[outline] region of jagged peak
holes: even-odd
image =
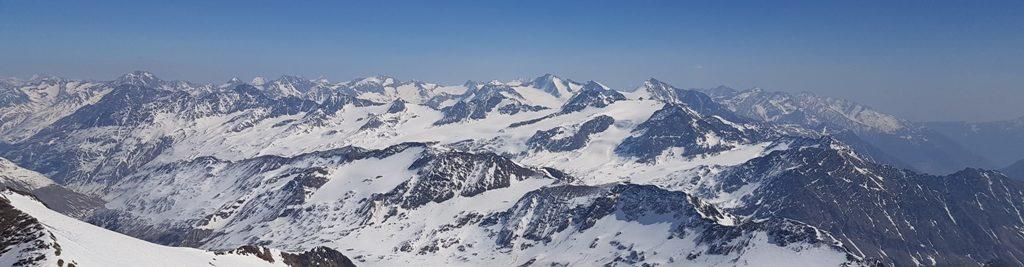
[[[322,75],[317,78],[318,79],[312,80],[318,84],[328,84],[330,83],[329,79],[326,76]]]
[[[731,87],[724,85],[719,85],[717,86],[712,88],[712,89],[717,90],[731,90],[735,91],[735,89]]]
[[[231,87],[244,84],[248,84],[236,77],[232,77],[232,78],[218,86],[218,87],[223,88]]]
[[[290,85],[294,86],[297,89],[301,89],[315,86],[323,83],[316,80],[311,80],[301,76],[293,75],[283,75],[274,82],[276,83]]]
[[[644,81],[644,85],[651,86],[656,86],[673,87],[667,83],[661,81],[653,77],[650,78]]]
[[[150,72],[141,70],[136,70],[122,75],[113,82],[116,84],[126,84],[138,86],[142,86],[155,87],[160,85],[163,81]]]
[[[154,74],[148,71],[141,70],[137,70],[122,75],[119,79],[158,79]]]
[[[431,89],[444,86],[437,83],[415,79],[411,80],[405,81],[399,81],[396,86],[406,85],[410,85],[421,88],[422,89]]]
[[[492,81],[482,85],[473,93],[476,94],[482,94],[480,93],[487,94],[494,93],[502,91],[515,92],[511,89],[513,88],[507,84],[497,81]]]
[[[463,86],[467,88],[468,89],[477,89],[480,87],[480,83],[476,81],[470,80],[468,80],[463,83]]]
[[[386,75],[377,75],[375,76],[371,76],[359,78],[352,81],[348,83],[353,86],[376,85],[387,86],[401,83],[393,77]]]
[[[563,80],[559,77],[553,74],[547,73],[544,74],[534,79],[531,83],[531,84],[536,85],[540,85],[559,82]]]
[[[549,80],[555,78],[559,78],[559,77],[553,74],[549,73],[545,73],[537,78],[538,79],[542,79]]]
[[[534,79],[524,85],[542,90],[557,97],[570,96],[579,88],[579,84],[573,80],[561,78],[552,74],[548,73]]]
[[[590,81],[589,81],[583,85],[582,90],[610,90],[610,88],[598,82],[592,80]]]
[[[284,74],[279,77],[278,80],[306,80],[306,79],[298,75],[296,75]]]
[[[250,84],[256,86],[261,86],[266,84],[266,78],[265,78],[261,76],[256,76],[251,80]]]
[[[56,75],[46,73],[43,73],[39,74],[35,74],[30,77],[29,81],[33,82],[40,81],[48,81],[63,80],[65,79],[61,77]],[[18,80],[15,78],[11,78],[16,80]]]
[[[652,77],[646,80],[632,92],[639,93],[642,98],[649,98],[666,102],[678,102],[678,98],[676,94],[676,88],[669,84],[656,79]]]
[[[663,92],[669,94],[673,93],[674,90],[676,90],[676,87],[652,77],[644,81],[640,87],[636,91],[647,91],[655,94],[656,95],[661,95],[663,94],[658,92]]]
[[[735,89],[724,85],[720,85],[709,89],[705,89],[704,91],[710,93],[708,94],[717,95],[733,95],[739,92]]]
[[[401,99],[397,99],[393,101],[392,102],[386,112],[389,113],[395,113],[402,112],[406,110],[406,101],[405,101]]]
[[[135,70],[125,74],[124,75],[142,76],[146,77],[150,77],[155,78],[155,75],[152,73],[148,71],[144,70]]]

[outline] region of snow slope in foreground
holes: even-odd
[[[301,266],[311,264],[309,257],[311,253],[324,253],[325,248],[302,254],[293,254],[250,246],[227,252],[212,252],[192,248],[172,247],[158,245],[124,235],[71,218],[51,210],[30,196],[23,195],[9,190],[0,192],[0,243],[0,266]],[[351,262],[342,257],[343,261],[333,262],[339,266],[351,266]],[[340,252],[325,252],[340,256]],[[324,260],[323,255],[318,255],[320,260]]]

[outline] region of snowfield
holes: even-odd
[[[36,243],[24,243],[9,249],[0,255],[0,265],[13,266],[21,260],[25,260],[25,254],[18,254],[23,251],[32,251],[29,255],[42,258],[27,262],[35,266],[59,266],[70,264],[78,266],[288,266],[278,250],[270,250],[271,261],[252,255],[243,255],[232,253],[217,253],[191,248],[161,246],[89,224],[53,211],[31,197],[10,191],[2,191],[0,197],[14,209],[34,218],[41,225],[43,234],[39,237],[38,242],[48,245],[44,250],[33,250]]]
[[[914,139],[897,145],[932,151],[925,131],[895,117],[848,102],[811,96],[727,89],[685,90],[651,78],[631,92],[620,92],[593,81],[582,83],[548,74],[530,81],[469,82],[451,86],[379,76],[342,82],[286,76],[276,79],[231,80],[220,85],[162,81],[147,72],[135,72],[111,82],[78,83],[60,79],[6,82],[2,88],[16,100],[0,108],[3,130],[0,158],[0,184],[35,196],[4,192],[10,214],[30,223],[0,261],[8,264],[42,254],[41,265],[72,262],[79,266],[247,266],[297,264],[320,258],[369,266],[419,265],[434,266],[594,266],[818,266],[903,265],[932,262],[972,265],[1024,257],[1024,238],[1017,234],[1024,226],[1016,207],[1024,207],[1024,186],[996,173],[972,169],[938,177],[889,166],[900,161],[869,141],[888,142],[906,133]],[[81,93],[75,98],[50,97],[61,90]],[[40,119],[25,114],[55,108]],[[943,241],[971,239],[971,244]]]

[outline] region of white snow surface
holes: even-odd
[[[33,190],[54,184],[53,181],[39,173],[20,167],[6,159],[0,157],[0,185],[16,185],[24,190]]]
[[[58,243],[62,252],[58,256],[52,248],[44,252],[45,258],[38,266],[57,266],[57,261],[61,259],[66,263],[73,263],[77,266],[286,266],[281,259],[278,251],[274,250],[275,263],[271,263],[253,256],[230,254],[218,255],[212,252],[191,248],[162,246],[144,241],[83,222],[48,209],[41,203],[30,197],[4,190],[0,196],[9,200],[15,208],[37,219],[52,236],[45,235],[46,243]],[[21,246],[0,255],[0,266],[11,266],[18,257]]]
[[[696,185],[681,182],[696,179],[698,183],[713,184],[713,180],[701,180],[727,166],[737,165],[783,147],[784,143],[764,142],[734,144],[731,150],[683,158],[673,148],[659,156],[653,165],[618,156],[613,150],[640,125],[666,104],[640,91],[602,108],[589,107],[577,112],[558,114],[560,106],[581,86],[555,77],[548,90],[521,83],[505,83],[521,96],[508,96],[523,103],[548,108],[509,115],[493,111],[484,118],[434,126],[444,114],[427,103],[431,98],[473,93],[477,88],[399,81],[389,77],[372,77],[348,82],[316,85],[332,90],[356,88],[359,97],[379,103],[405,102],[406,111],[387,113],[388,104],[364,106],[348,105],[314,123],[307,112],[271,117],[261,108],[189,119],[172,113],[157,113],[154,123],[124,128],[115,126],[95,127],[71,133],[68,137],[81,153],[102,155],[109,151],[171,139],[169,147],[135,172],[113,183],[93,182],[67,185],[79,191],[103,196],[108,208],[125,211],[150,224],[165,227],[191,227],[223,233],[207,239],[202,248],[222,250],[263,241],[276,249],[303,250],[322,245],[340,250],[361,265],[380,266],[405,265],[518,265],[535,258],[539,263],[570,263],[574,265],[600,265],[623,255],[618,243],[644,252],[650,262],[674,266],[780,266],[809,262],[833,267],[845,261],[843,253],[818,247],[780,247],[767,243],[766,237],[758,237],[739,255],[699,257],[698,261],[685,261],[687,253],[701,251],[694,240],[664,238],[670,225],[629,222],[606,216],[584,232],[563,231],[554,236],[552,242],[510,251],[496,247],[492,231],[475,225],[451,227],[458,220],[506,211],[528,192],[565,183],[596,185],[619,182],[657,185],[671,190],[692,191]],[[553,167],[579,180],[559,181],[547,177],[512,181],[507,187],[490,190],[471,197],[459,196],[410,209],[398,209],[396,216],[383,216],[385,210],[371,210],[367,219],[359,209],[373,196],[386,193],[418,176],[409,166],[428,150],[449,149],[494,152],[528,168]],[[46,223],[70,256],[81,257],[79,266],[161,265],[144,255],[165,255],[184,259],[178,266],[233,266],[255,258],[154,245],[61,216],[24,197],[13,195],[19,206]],[[427,142],[427,148],[412,148],[384,158],[369,158],[346,162],[306,160],[254,171],[244,162],[261,157],[289,157],[351,146],[377,150],[405,142]],[[537,132],[559,127],[569,129],[603,114],[616,120],[607,130],[592,135],[583,148],[566,152],[532,151],[525,142]],[[291,198],[283,188],[308,169],[319,169],[311,175],[326,181],[322,186],[301,188],[302,203],[280,208],[274,201]],[[78,163],[83,170],[93,168],[109,161],[132,161],[130,151],[104,158],[89,159]],[[286,95],[311,94],[293,85],[257,79],[252,83],[261,87],[277,86]],[[726,206],[736,202],[745,190],[733,195],[722,195],[708,202]],[[119,136],[118,144],[90,141],[104,136]],[[290,209],[303,211],[298,216],[279,216],[281,211]],[[378,128],[362,128],[371,118],[382,122]],[[541,121],[516,127],[511,124],[544,117]],[[113,257],[116,251],[138,252],[129,257]],[[722,141],[710,134],[705,139],[710,143]],[[436,249],[420,255],[420,248]],[[398,251],[405,246],[413,251]]]

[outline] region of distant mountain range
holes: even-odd
[[[175,254],[166,265],[286,265],[290,266],[403,265],[486,265],[731,266],[1024,265],[1024,217],[1024,184],[1019,166],[992,172],[1024,157],[1018,124],[1004,122],[987,124],[911,122],[853,102],[814,95],[724,88],[681,89],[652,78],[633,90],[615,90],[595,81],[579,82],[548,74],[529,81],[493,81],[446,85],[381,76],[342,82],[286,76],[276,79],[230,80],[220,85],[166,80],[138,70],[111,81],[80,81],[51,77],[0,81],[0,185],[11,189],[0,195],[0,233],[19,233],[0,240],[0,263],[102,265],[138,265]],[[132,251],[143,254],[119,259],[113,257]]]
[[[1024,181],[1024,158],[1003,169],[1002,172],[1010,177],[1018,179]]]
[[[1002,167],[1023,159],[1022,151],[1024,150],[1024,117],[1009,120],[985,122],[928,122],[922,124],[939,133],[964,146],[963,147],[977,154],[982,155],[997,167]]]

